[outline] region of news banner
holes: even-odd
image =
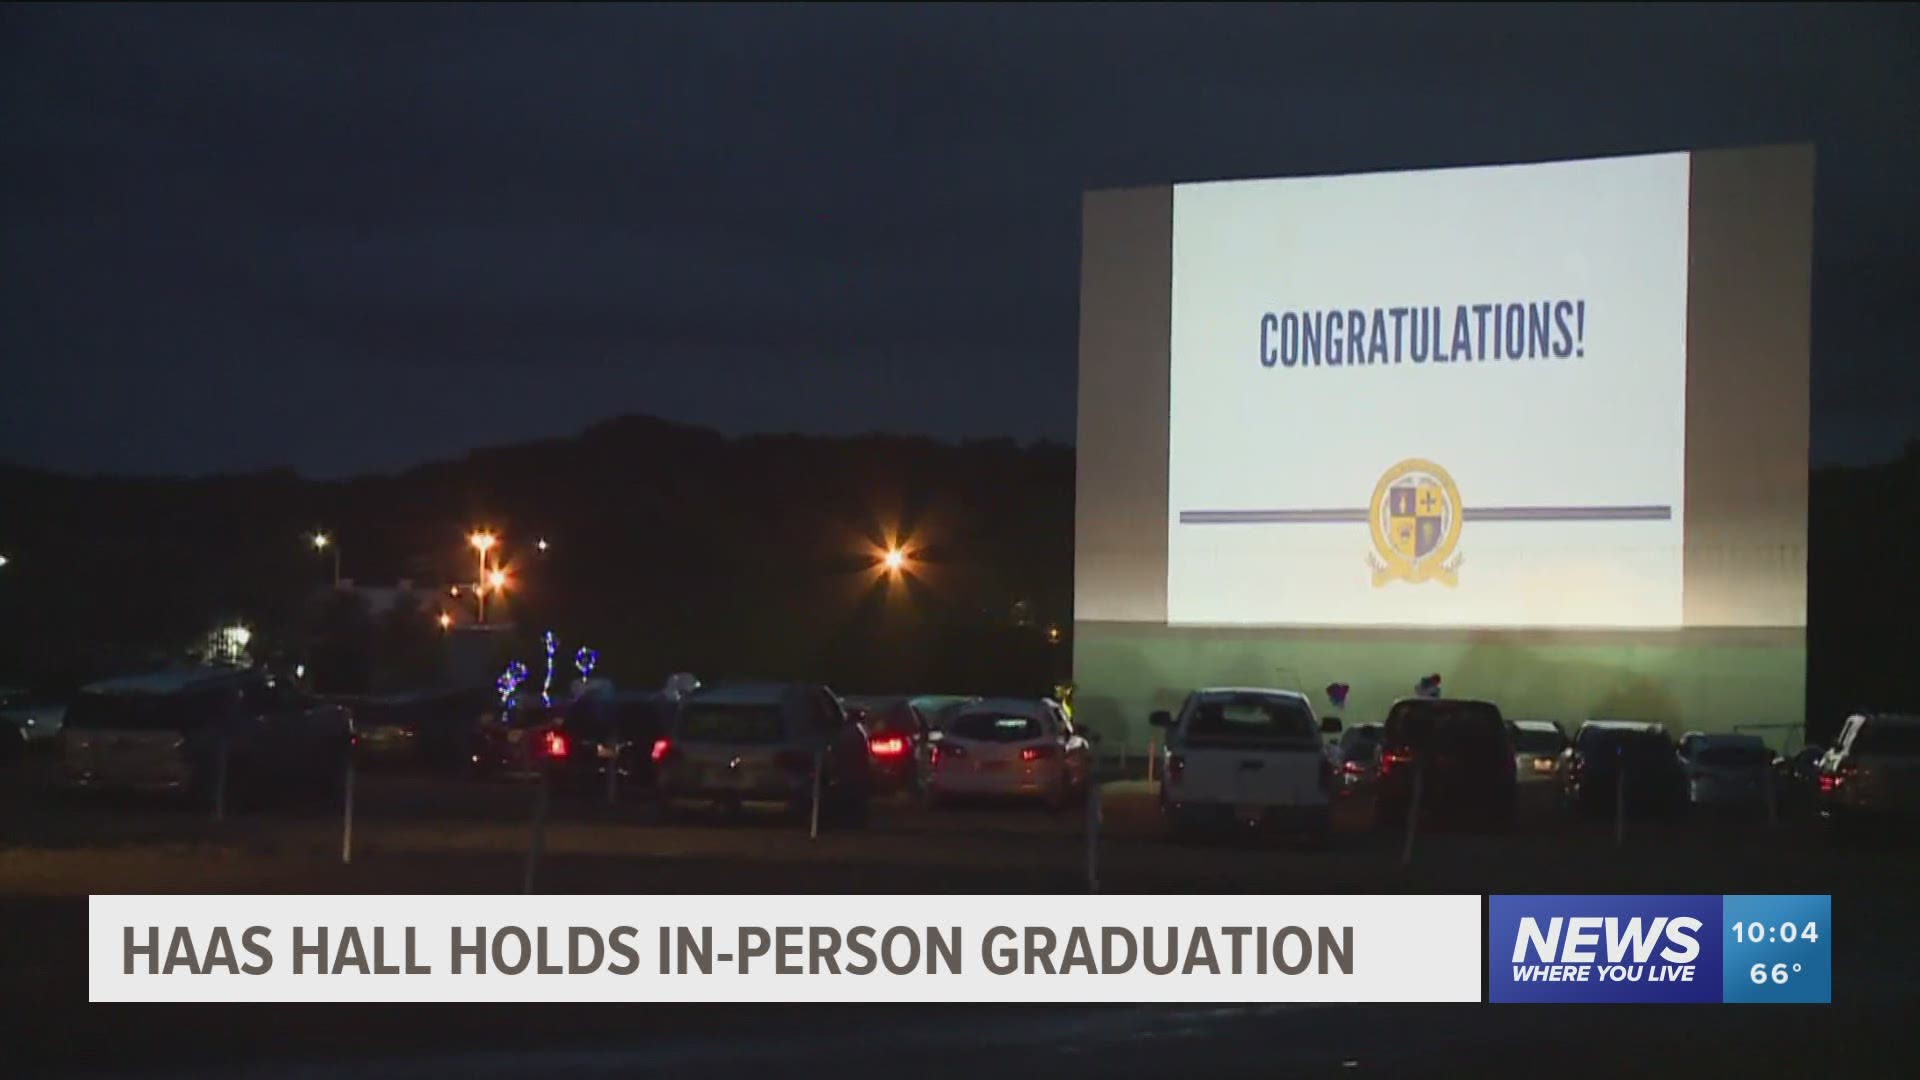
[[[1833,984],[1830,895],[906,896],[170,896],[104,895],[89,898],[90,1000],[97,1002],[428,1002],[437,1001],[860,1002],[1286,1002],[1829,1003]]]

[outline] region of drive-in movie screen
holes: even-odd
[[[1910,1077],[1920,810],[1920,14],[1900,4],[64,3],[0,9],[0,1075],[42,1078],[826,1077]]]

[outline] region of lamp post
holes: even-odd
[[[469,535],[468,542],[476,550],[478,557],[478,570],[475,587],[477,603],[477,625],[485,625],[486,591],[490,583],[488,560],[489,552],[497,545],[497,537],[491,532],[484,530],[476,530]]]
[[[339,589],[341,582],[340,548],[326,532],[316,532],[310,539],[316,551],[324,551],[331,546],[333,563],[333,584],[335,589]]]

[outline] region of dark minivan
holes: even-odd
[[[1564,801],[1575,811],[1594,814],[1630,813],[1675,816],[1685,813],[1691,803],[1688,779],[1675,742],[1663,725],[1651,722],[1598,720],[1584,722],[1564,756],[1562,771]]]
[[[107,681],[85,687],[69,706],[62,735],[65,772],[71,786],[86,789],[120,789],[183,794],[196,801],[278,797],[299,793],[332,794],[343,782],[353,736],[351,712],[341,706],[317,702],[283,680],[256,669],[189,668]]]
[[[545,742],[552,776],[561,789],[599,801],[620,799],[620,790],[652,791],[656,781],[656,749],[671,729],[676,709],[675,700],[663,691],[614,691],[583,696],[566,707],[560,729]]]
[[[1514,815],[1516,795],[1515,759],[1510,729],[1496,705],[1478,700],[1411,698],[1399,701],[1389,711],[1381,735],[1376,811],[1378,823],[1391,826],[1405,824],[1417,786],[1422,814],[1441,819],[1474,820],[1497,825],[1510,824]]]

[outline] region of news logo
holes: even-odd
[[[1673,1003],[1722,1001],[1723,984],[1722,896],[1496,895],[1489,898],[1489,1000],[1493,1002],[1586,1003]]]

